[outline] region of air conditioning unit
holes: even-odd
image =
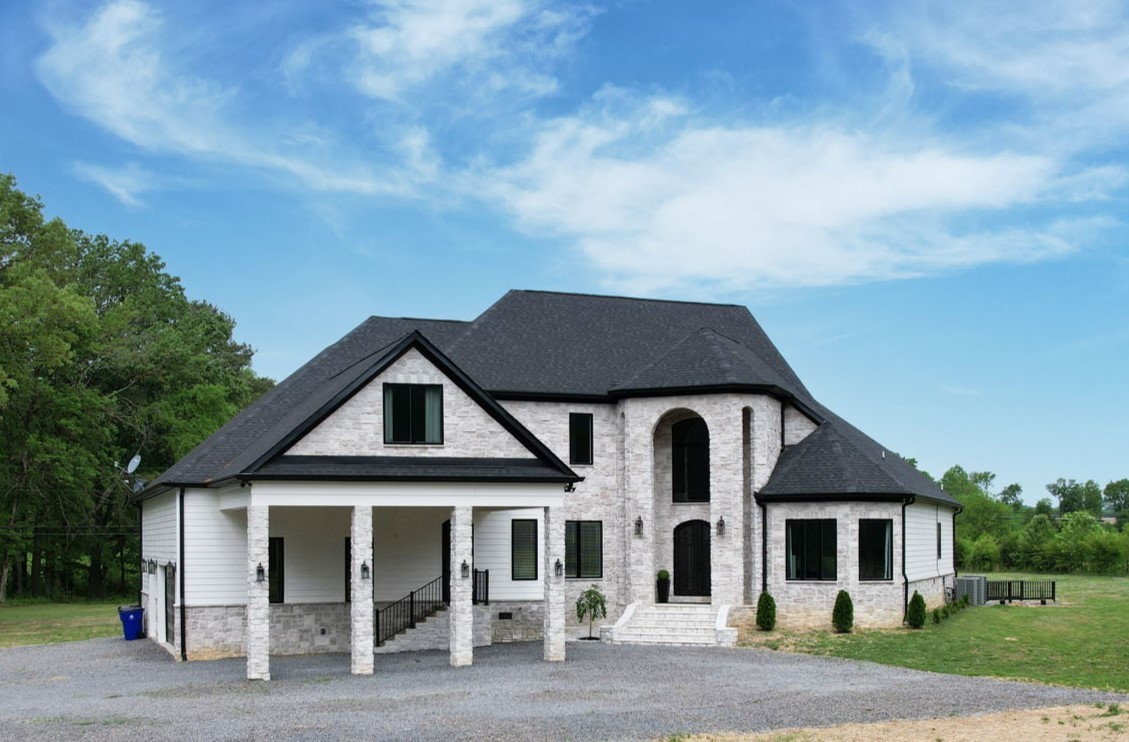
[[[985,575],[963,575],[956,578],[955,595],[956,599],[961,599],[964,595],[968,595],[970,604],[974,606],[981,606],[986,604],[987,578]]]

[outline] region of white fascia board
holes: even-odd
[[[283,482],[255,482],[250,488],[249,504],[272,506],[369,506],[448,507],[458,506],[519,508],[530,507],[559,507],[564,505],[563,485],[552,483],[533,484],[428,482]]]

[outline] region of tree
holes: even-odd
[[[1103,498],[1106,508],[1116,516],[1118,525],[1122,526],[1129,521],[1129,478],[1108,482],[1103,491]]]
[[[1060,515],[1065,515],[1071,512],[1082,511],[1087,511],[1097,518],[1101,518],[1102,498],[1101,489],[1097,483],[1092,480],[1088,480],[1084,483],[1079,483],[1072,479],[1066,480],[1059,478],[1056,482],[1046,485],[1048,492],[1058,499]]]
[[[251,349],[232,340],[234,321],[210,304],[188,300],[177,278],[167,273],[161,260],[140,244],[70,230],[59,220],[44,220],[41,202],[18,191],[13,177],[0,174],[0,602],[8,595],[10,581],[24,594],[85,592],[94,597],[105,595],[111,566],[117,565],[116,591],[126,590],[127,572],[137,569],[136,510],[128,504],[129,491],[116,464],[141,451],[146,478],[163,470],[271,385],[250,369]]]
[[[1020,485],[1016,483],[1008,484],[998,495],[999,500],[1010,507],[1014,510],[1019,510],[1023,507],[1022,494],[1022,489]]]
[[[593,622],[598,619],[605,618],[607,614],[605,597],[594,583],[580,595],[575,604],[577,620],[582,622],[587,616],[589,624],[589,639],[594,639],[593,632]]]
[[[1050,498],[1041,498],[1036,504],[1034,511],[1038,516],[1039,514],[1047,516],[1048,518],[1054,515],[1054,505]]]

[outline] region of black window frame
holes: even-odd
[[[709,427],[701,417],[693,417],[673,423],[671,427],[671,489],[672,503],[710,503],[710,484],[711,474],[709,444]],[[691,440],[700,434],[705,440]]]
[[[445,438],[443,384],[383,383],[384,417],[383,436],[385,445],[442,445]],[[438,417],[439,421],[438,440],[427,440],[426,420],[427,416],[427,393],[428,389],[438,389]],[[396,400],[395,397],[406,392],[408,396],[407,402],[408,416],[408,434],[405,438],[397,435],[397,417],[394,413],[394,407],[404,404],[403,400]],[[419,421],[415,417],[417,413],[423,416]]]
[[[594,417],[592,413],[584,413],[570,412],[569,417],[569,465],[592,465],[594,461]]]
[[[284,537],[268,537],[268,601],[272,604],[281,604],[285,602],[284,576],[285,574]]]
[[[603,556],[602,521],[596,520],[568,520],[565,524],[565,577],[576,579],[603,579]],[[585,534],[586,530],[590,532],[594,531],[597,539],[597,560],[598,568],[594,571],[585,569],[585,566],[591,567],[591,563],[585,565],[587,554]],[[587,543],[591,544],[590,539]]]
[[[937,559],[940,560],[943,558],[942,553],[942,546],[943,542],[942,535],[942,523],[939,521],[936,522],[937,553]]]
[[[837,580],[838,547],[837,518],[811,518],[809,519],[786,519],[785,572],[787,581],[806,581],[833,582]],[[800,539],[799,554],[803,560],[793,562],[792,556],[797,539]],[[815,552],[818,543],[818,570],[808,563]],[[830,574],[827,569],[829,556],[831,557]],[[830,545],[830,552],[826,549]]]
[[[875,518],[873,519],[859,519],[858,542],[858,563],[859,581],[874,582],[893,580],[893,519],[887,519]],[[870,555],[864,555],[864,551],[877,551],[875,546],[870,543],[864,543],[864,539],[873,538],[874,533],[863,533],[877,528],[879,523],[884,525],[881,548],[884,567],[883,576],[868,576],[863,574],[863,565],[875,563]]]
[[[516,519],[511,519],[511,581],[534,581],[539,578],[538,557],[538,521],[534,519]],[[518,556],[517,552],[519,541],[519,523],[523,528],[531,524],[532,528],[531,539],[526,533],[521,536],[523,545],[527,541],[532,544],[532,575],[518,576]]]

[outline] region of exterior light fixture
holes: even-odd
[[[643,535],[643,527],[644,525],[641,516],[636,518],[634,525],[634,532],[635,536],[640,537]]]
[[[155,559],[150,559],[148,563],[148,570],[150,574],[155,574],[157,570],[157,563]]]
[[[561,577],[563,574],[563,565],[560,559],[557,559],[555,563],[555,567],[554,568],[556,577]]]
[[[370,567],[367,563],[367,560],[362,562],[360,570],[362,580],[369,580],[371,575]]]
[[[723,516],[718,519],[717,525],[717,532],[718,536],[723,536],[725,533],[725,521]]]
[[[166,564],[166,568],[175,570],[175,565],[171,560]]]
[[[564,492],[571,493],[575,491],[575,484],[571,482],[564,484]]]
[[[469,577],[470,570],[470,566],[464,558],[461,565],[461,575],[464,580]]]
[[[256,569],[256,581],[260,583],[264,582],[266,578],[266,571],[261,562],[260,562]]]

